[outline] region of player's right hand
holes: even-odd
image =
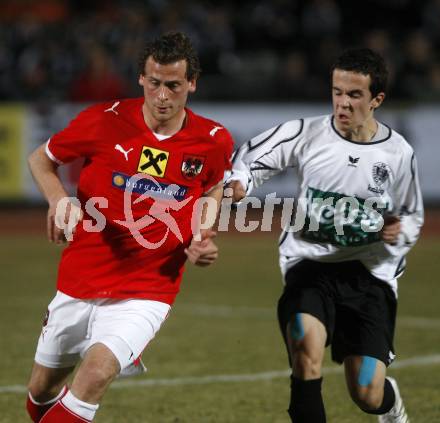
[[[189,261],[194,264],[198,266],[203,267],[213,264],[217,260],[218,256],[218,246],[214,243],[213,238],[215,238],[216,234],[213,230],[209,229],[201,231],[201,240],[197,241],[193,238],[188,248],[187,247],[184,251],[187,256]]]
[[[382,229],[380,233],[382,240],[386,243],[393,245],[398,241],[398,237],[401,231],[401,222],[399,216],[386,216],[384,219],[384,224]]]
[[[58,244],[62,244],[68,241],[72,241],[78,223],[82,221],[83,217],[83,213],[80,207],[70,201],[69,197],[64,197],[50,204],[47,216],[47,233],[49,241]]]
[[[239,181],[235,180],[228,183],[227,183],[225,188],[231,188],[233,191],[232,199],[234,203],[241,201],[246,195],[246,192],[242,185]]]

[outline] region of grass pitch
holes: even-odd
[[[282,288],[277,262],[276,237],[270,236],[220,234],[218,241],[221,248],[221,257],[212,268],[200,269],[188,265],[181,292],[169,318],[143,356],[149,370],[146,375],[129,379],[109,390],[96,417],[96,423],[283,423],[289,422],[286,411],[289,394],[289,382],[287,374],[287,358],[278,328],[275,305]],[[16,423],[29,422],[24,410],[25,388],[33,359],[34,351],[47,304],[54,294],[57,265],[61,250],[41,237],[27,237],[1,238],[0,250],[2,313],[1,325],[0,422]],[[422,239],[410,255],[407,272],[400,281],[398,321],[396,339],[397,360],[388,372],[398,378],[404,400],[412,421],[418,423],[440,422],[440,321],[438,286],[440,241]],[[362,413],[352,403],[346,390],[341,368],[327,358],[324,366],[330,370],[325,374],[323,389],[329,423],[375,422],[376,418]]]

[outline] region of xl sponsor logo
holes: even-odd
[[[142,149],[137,171],[143,173],[156,177],[164,177],[169,157],[169,152],[152,148],[145,145]]]

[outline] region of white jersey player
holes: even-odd
[[[387,72],[383,59],[370,49],[353,49],[341,54],[332,70],[333,115],[288,121],[255,137],[241,147],[234,156],[233,172],[227,182],[234,191],[234,199],[238,201],[269,178],[290,166],[296,169],[299,181],[297,189],[292,185],[292,193],[296,198],[296,210],[290,226],[280,236],[280,263],[286,286],[278,304],[278,317],[292,368],[291,398],[288,411],[294,423],[324,423],[326,419],[321,393],[321,370],[325,346],[331,344],[333,361],[344,364],[348,389],[354,402],[366,413],[378,415],[381,422],[407,422],[408,418],[394,379],[386,378],[386,368],[394,358],[393,340],[397,300],[397,278],[404,271],[406,254],[416,241],[423,222],[423,210],[414,151],[402,136],[374,118],[374,111],[384,102]]]
[[[413,150],[401,135],[385,125],[377,121],[377,131],[369,142],[357,142],[346,138],[336,129],[333,115],[288,121],[259,135],[242,146],[235,156],[233,172],[229,180],[238,180],[245,187],[248,194],[266,180],[288,167],[297,169],[299,184],[295,193],[293,186],[292,193],[297,199],[296,215],[280,237],[280,263],[283,274],[296,263],[305,258],[328,262],[338,262],[357,259],[361,261],[375,277],[388,283],[397,291],[396,278],[404,271],[405,256],[417,239],[423,220],[423,208],[417,174],[416,161]],[[391,245],[381,242],[379,231],[384,216],[399,216],[401,228],[397,241]],[[336,212],[345,206],[350,216]]]

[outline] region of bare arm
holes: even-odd
[[[45,152],[45,145],[43,144],[34,151],[28,158],[28,163],[33,177],[38,187],[50,205],[58,202],[58,200],[68,195],[67,194],[58,176],[57,170],[58,165],[47,156]]]
[[[201,218],[202,223],[208,222],[212,222],[211,227],[213,226],[217,218],[223,196],[223,180],[209,190],[204,196],[210,198],[214,200],[216,204],[216,208],[208,207],[204,207]],[[205,232],[212,232],[211,228],[203,229],[201,231],[202,237]]]
[[[73,216],[76,221],[74,226],[82,219],[82,211],[72,204],[69,205],[62,216],[56,216],[57,206],[60,200],[68,196],[66,191],[62,184],[57,172],[58,165],[51,160],[45,153],[45,146],[44,144],[39,147],[29,156],[28,160],[29,168],[38,187],[48,202],[49,207],[47,217],[47,233],[49,241],[59,244],[65,241],[63,226],[69,224],[69,216]],[[54,220],[57,219],[57,224]]]
[[[213,239],[217,234],[212,230],[212,224],[210,228],[200,230],[201,240],[198,241],[193,238],[189,247],[184,250],[190,262],[196,265],[204,267],[214,263],[218,256],[218,248],[213,241]],[[221,203],[223,196],[223,183],[221,182],[214,187],[204,196],[214,199],[216,203],[216,208],[204,207],[202,211],[201,222],[202,223],[209,221],[215,222]]]

